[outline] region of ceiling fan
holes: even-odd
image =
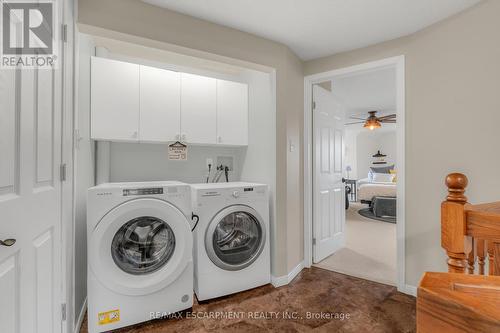
[[[366,118],[361,118],[352,116],[349,118],[362,121],[347,123],[345,125],[359,124],[364,123],[363,127],[373,130],[377,128],[379,128],[383,125],[380,123],[396,123],[396,114],[392,114],[380,117],[377,117],[376,114],[379,111],[370,111],[368,112],[369,116]]]

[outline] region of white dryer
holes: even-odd
[[[194,261],[195,273],[194,290],[199,300],[205,300],[253,288],[269,283],[271,278],[270,267],[269,203],[268,185],[237,182],[232,183],[198,184],[191,185],[192,189],[193,210],[199,217],[199,222],[194,231]]]
[[[167,314],[193,307],[193,281],[192,236],[190,220],[191,211],[190,186],[175,182],[144,182],[142,183],[115,183],[99,185],[88,190],[87,219],[88,254],[88,324],[90,333],[106,331],[153,319],[154,313]]]

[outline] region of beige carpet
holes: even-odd
[[[360,209],[368,206],[358,203],[352,203],[346,213],[346,247],[343,248],[314,266],[333,271],[369,280],[391,285],[396,285],[397,279],[397,271],[396,267],[397,257],[396,234],[396,224],[378,221],[366,218],[356,213]]]

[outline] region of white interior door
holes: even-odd
[[[336,99],[332,93],[315,84],[313,90],[313,99],[314,103],[313,114],[313,170],[314,174],[313,195],[313,261],[317,263],[344,246],[345,242],[344,232],[345,228],[345,190],[343,182],[344,126],[344,110],[341,103]]]
[[[62,327],[61,314],[61,245],[62,241],[61,226],[61,183],[59,176],[61,157],[61,70],[10,70],[0,70],[0,240],[15,239],[15,243],[10,246],[0,245],[0,332],[61,332]]]

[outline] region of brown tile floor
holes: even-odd
[[[376,332],[415,332],[415,298],[398,292],[394,287],[352,277],[317,268],[303,270],[289,285],[277,289],[270,285],[194,305],[191,313],[184,313],[182,319],[171,319],[157,320],[121,329],[114,332],[127,333],[133,332],[142,333],[177,332],[355,332],[371,333]],[[232,319],[208,318],[202,319],[192,318],[194,313],[202,316],[233,315]],[[342,320],[329,318],[325,316],[348,315]],[[87,333],[87,327],[85,319],[80,333]],[[314,314],[314,318],[308,317],[308,312]]]

